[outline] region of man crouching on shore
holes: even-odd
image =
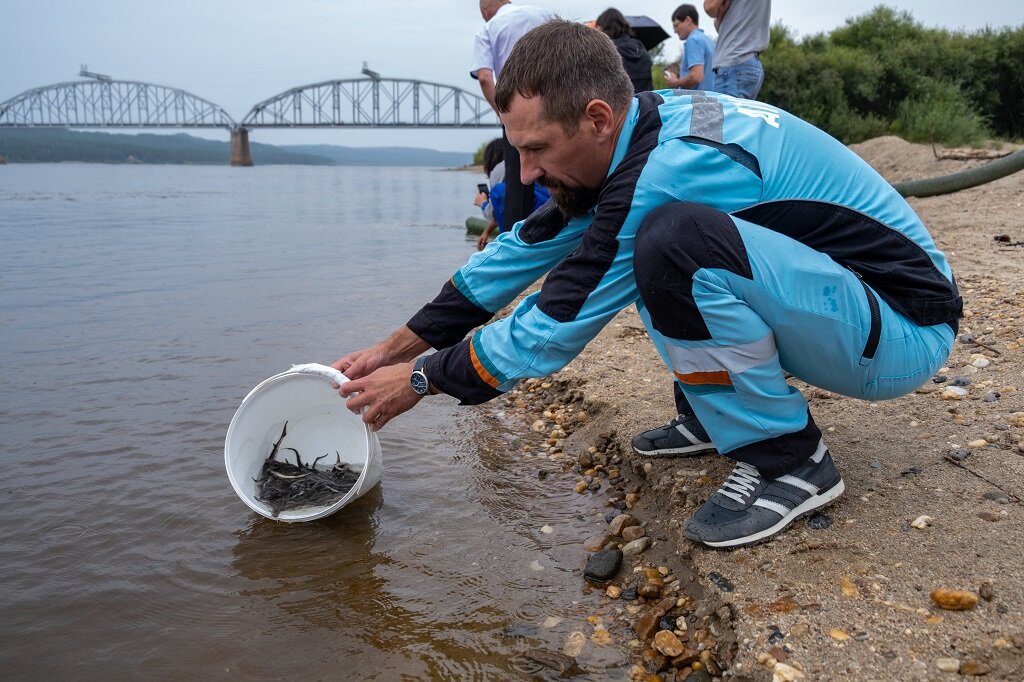
[[[685,525],[685,537],[717,548],[761,541],[843,493],[844,485],[800,392],[786,382],[786,374],[842,395],[872,400],[903,396],[927,381],[948,357],[963,306],[950,267],[909,205],[868,165],[832,137],[785,112],[762,103],[695,91],[643,92],[636,96],[610,39],[576,22],[556,20],[534,29],[517,43],[497,83],[496,102],[509,139],[520,150],[522,182],[536,181],[552,190],[552,201],[469,260],[417,314],[381,344],[342,357],[333,365],[353,379],[338,390],[375,430],[431,393],[444,392],[470,405],[485,402],[512,388],[521,378],[546,376],[566,366],[622,307],[635,303],[679,390],[679,417],[672,426],[688,443],[670,454],[692,455],[714,449],[737,463],[733,473]],[[525,298],[508,317],[489,323],[494,314],[545,272],[542,290]],[[439,351],[412,361],[430,347]]]

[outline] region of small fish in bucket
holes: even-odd
[[[225,441],[225,464],[230,482],[236,493],[251,509],[266,517],[287,522],[309,521],[331,515],[371,489],[379,482],[382,469],[382,456],[378,438],[357,415],[350,412],[331,386],[349,381],[341,372],[321,364],[303,364],[259,383],[243,400],[230,423]]]

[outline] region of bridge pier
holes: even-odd
[[[230,166],[253,166],[248,137],[248,129],[237,127],[230,130]]]

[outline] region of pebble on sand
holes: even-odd
[[[793,666],[780,662],[776,662],[773,668],[773,682],[794,682],[805,678],[804,674]]]
[[[978,600],[978,595],[973,592],[962,590],[954,590],[942,588],[931,591],[930,596],[933,602],[942,609],[949,610],[968,610],[975,607]]]
[[[921,515],[914,520],[910,525],[914,528],[919,529],[924,529],[931,525],[933,521],[932,517],[925,515]]]

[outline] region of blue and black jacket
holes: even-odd
[[[762,103],[696,91],[659,91],[640,94],[633,99],[596,207],[584,218],[566,220],[551,201],[472,258],[445,284],[438,296],[408,321],[409,328],[439,351],[428,358],[425,371],[437,387],[467,404],[482,403],[512,388],[519,379],[549,375],[569,363],[617,312],[639,299],[633,271],[634,236],[651,209],[676,200],[707,205],[789,236],[851,268],[897,311],[920,325],[947,323],[955,328],[963,306],[948,262],[908,203],[862,159],[832,137],[788,113]],[[543,288],[522,300],[511,314],[470,334],[546,272]]]

